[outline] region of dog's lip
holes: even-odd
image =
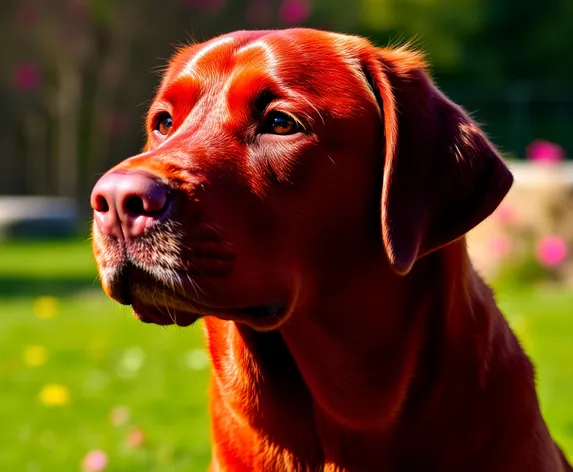
[[[213,316],[224,320],[249,324],[266,324],[270,325],[275,322],[283,316],[285,312],[286,304],[281,303],[277,303],[261,306],[246,307],[233,309],[211,309],[203,308],[199,311],[205,310],[209,313],[198,313],[193,309],[187,311],[175,310],[171,308],[150,305],[135,299],[131,305],[135,315],[141,322],[156,324],[161,326],[176,325],[181,327],[185,327],[191,325],[201,318],[208,316]],[[269,319],[268,323],[264,323],[265,319]]]
[[[275,325],[278,321],[282,319],[287,311],[289,304],[281,300],[277,300],[264,304],[259,305],[231,307],[223,306],[210,306],[195,300],[188,299],[180,293],[178,297],[178,308],[171,306],[167,300],[175,294],[164,283],[145,271],[129,265],[122,269],[120,277],[116,278],[107,291],[109,296],[121,304],[131,306],[135,315],[140,321],[164,326],[175,324],[179,326],[189,326],[199,319],[206,316],[212,316],[225,320],[266,327]],[[152,301],[142,298],[139,291],[134,289],[134,284],[143,283],[148,284],[150,280],[155,284],[159,284],[165,286],[167,297],[166,302],[158,306],[156,301]],[[182,301],[187,305],[185,309],[181,309]]]
[[[162,307],[152,306],[138,300],[134,299],[131,305],[134,315],[142,322],[150,324],[155,324],[161,326],[176,325],[182,327],[190,326],[203,316],[201,315],[190,312],[170,309],[166,307]]]
[[[119,289],[116,289],[116,292],[111,295],[113,299],[114,299],[123,305],[132,305],[133,299],[132,301],[132,296],[130,288],[129,283],[126,278],[123,278],[119,285]]]
[[[130,267],[123,267],[118,277],[117,275],[112,281],[105,286],[107,295],[114,300],[123,305],[127,306],[132,304],[132,294],[129,280],[130,278],[128,274],[130,271]]]
[[[222,319],[241,322],[241,321],[246,322],[250,320],[260,319],[270,317],[277,319],[283,316],[286,311],[287,304],[282,302],[277,301],[269,304],[227,309],[214,309],[214,315]]]

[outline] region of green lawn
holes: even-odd
[[[201,326],[181,329],[145,325],[134,320],[128,310],[108,300],[100,293],[88,242],[0,245],[0,392],[0,471],[81,471],[81,461],[89,451],[103,450],[109,458],[109,471],[204,471],[208,465],[210,453],[207,402],[208,363],[203,348]],[[542,407],[554,435],[569,455],[573,456],[573,292],[540,290],[521,293],[507,292],[499,288],[498,299],[536,365]]]

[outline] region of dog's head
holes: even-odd
[[[508,191],[513,178],[483,134],[461,109],[444,97],[427,77],[421,56],[406,49],[378,49],[362,38],[306,29],[279,31],[237,32],[184,48],[173,58],[149,111],[146,127],[148,137],[144,152],[117,165],[98,181],[91,197],[94,210],[94,251],[105,292],[117,300],[132,305],[139,318],[161,324],[189,324],[202,315],[212,315],[242,321],[260,330],[279,326],[296,304],[300,288],[307,280],[338,271],[384,250],[390,267],[399,275],[407,274],[417,259],[457,239],[491,213]]]

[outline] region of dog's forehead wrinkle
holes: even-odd
[[[240,79],[252,72],[253,80],[244,83],[253,85],[252,94],[246,93],[245,98],[252,100],[256,99],[256,93],[259,88],[256,71],[265,71],[264,77],[277,86],[287,99],[311,109],[311,113],[323,122],[323,117],[316,102],[309,95],[324,96],[330,88],[324,74],[316,74],[311,64],[318,62],[327,66],[334,75],[350,71],[348,87],[358,86],[363,96],[365,94],[371,98],[372,92],[363,73],[358,52],[365,40],[356,37],[340,34],[324,33],[331,41],[323,41],[315,35],[305,33],[302,37],[298,37],[295,29],[284,32],[264,32],[260,35],[247,41],[235,40],[227,35],[208,44],[188,60],[181,74],[188,74],[200,80],[203,90],[209,90],[209,95],[201,98],[204,103],[202,116],[199,121],[211,120],[219,116],[228,116],[230,111],[229,95],[233,93],[234,84],[240,83]],[[299,65],[306,63],[310,67],[304,67],[305,73],[292,74],[293,63]],[[185,122],[198,119],[198,114],[194,111],[186,117]],[[250,91],[249,86],[240,88],[239,96],[244,91]],[[333,84],[338,90],[341,85]],[[259,64],[253,68],[253,63]]]
[[[234,41],[233,37],[229,36],[213,40],[204,45],[194,56],[189,59],[181,72],[180,71],[179,77],[190,75],[193,75],[194,70],[196,69],[202,59],[206,59],[208,55],[216,53],[219,48],[226,45],[231,45]]]
[[[229,68],[229,65],[234,65],[238,54],[244,50],[247,50],[250,44],[254,48],[264,49],[266,44],[258,39],[265,36],[268,32],[264,31],[242,31],[209,40],[205,43],[193,46],[193,47],[202,46],[196,53],[186,59],[183,67],[176,77],[187,76],[216,76],[221,73],[221,69]],[[271,56],[267,53],[266,58],[271,60]],[[214,62],[213,58],[219,59]]]
[[[255,53],[259,51],[263,57],[266,62],[266,66],[269,70],[271,74],[275,72],[277,63],[276,53],[270,43],[261,39],[253,42],[239,48],[236,53],[236,57],[240,60],[242,55],[244,56],[247,52]]]

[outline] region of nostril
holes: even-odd
[[[104,233],[119,238],[130,238],[140,236],[152,225],[168,218],[172,207],[172,188],[154,176],[143,172],[127,172],[114,171],[103,176],[95,186],[90,199],[94,214],[94,218],[99,228]]]
[[[93,210],[104,213],[109,211],[109,205],[106,199],[103,195],[96,195],[94,199],[94,201]]]
[[[158,216],[164,213],[167,209],[169,202],[169,195],[165,188],[160,186],[156,186],[147,190],[144,194],[136,195],[130,195],[126,196],[123,205],[124,210],[129,214],[135,216],[141,215],[154,216]]]
[[[141,215],[147,213],[144,207],[144,203],[141,197],[137,196],[128,196],[125,201],[125,208],[127,212],[133,215]]]

